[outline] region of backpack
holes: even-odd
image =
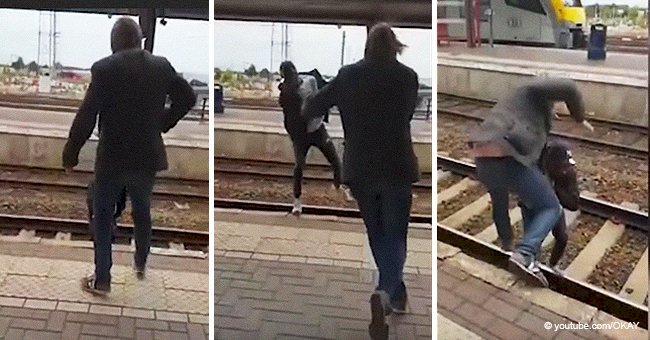
[[[560,141],[550,141],[545,146],[540,158],[541,162],[540,166],[553,184],[554,189],[561,204],[565,208],[572,211],[578,210],[580,195],[578,185],[578,178],[575,163],[569,145]]]
[[[314,77],[316,81],[317,87],[318,91],[319,90],[326,86],[328,83],[322,76],[320,72],[316,69],[306,72],[299,72],[299,75],[308,75]],[[323,120],[324,122],[329,123],[329,109],[325,115],[324,114]]]

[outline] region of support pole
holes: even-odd
[[[139,21],[145,40],[144,47],[148,52],[153,52],[155,32],[156,22],[156,12],[155,8],[148,8],[142,9],[139,13]]]
[[[467,47],[471,48],[475,47],[475,42],[473,38],[474,37],[473,30],[474,30],[472,17],[473,15],[473,0],[465,0],[465,9],[466,27],[466,31]]]

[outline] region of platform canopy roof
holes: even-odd
[[[250,0],[246,1],[234,0],[215,0],[214,17],[218,20],[233,20],[324,24],[355,25],[368,25],[378,21],[385,21],[396,27],[419,28],[432,28],[432,0],[398,0],[394,1],[380,0]]]
[[[156,8],[156,16],[160,18],[198,20],[209,20],[209,11],[207,0],[205,3],[205,7],[199,8]],[[129,15],[138,16],[142,9],[140,8],[40,8],[37,10],[49,10],[63,12],[69,12],[88,13],[112,15]]]

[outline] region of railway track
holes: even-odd
[[[247,161],[225,158],[215,158],[215,179],[219,174],[234,175],[279,179],[291,179],[293,176],[293,164],[267,161],[257,161],[245,160]],[[332,172],[330,166],[316,166],[310,165],[305,170],[303,176],[304,180],[323,181],[332,182]],[[431,190],[431,176],[424,175],[422,180],[413,184],[413,189],[424,190]]]
[[[580,213],[567,212],[567,220],[569,227],[569,245],[561,265],[565,275],[560,276],[546,266],[541,266],[549,281],[551,289],[594,306],[623,320],[640,322],[644,328],[648,328],[648,310],[647,306],[648,286],[648,248],[647,244],[648,214],[599,200],[582,196],[580,200]],[[441,187],[438,193],[438,216],[437,233],[438,241],[460,248],[464,252],[481,260],[506,268],[508,255],[498,247],[496,229],[492,222],[489,195],[483,191],[479,183],[470,178],[474,173],[474,165],[438,155],[437,162],[439,170],[438,182]],[[521,233],[521,213],[515,205],[511,204],[510,216],[515,228],[515,236]],[[554,238],[550,235],[543,243],[544,255],[547,255]],[[450,180],[450,176],[457,178]]]
[[[586,136],[582,127],[574,123],[569,116],[559,120],[555,120],[553,129],[550,134],[555,137],[571,140],[598,150],[607,150],[613,153],[629,156],[640,159],[648,159],[648,131],[647,126],[625,122],[593,117],[588,118],[596,130]],[[489,113],[489,109],[497,103],[495,101],[439,94],[437,111],[438,115],[444,115],[466,119],[478,122],[482,121]]]
[[[0,95],[0,107],[4,107],[20,109],[25,109],[46,111],[76,113],[82,101],[77,99],[52,97],[47,97],[24,95]],[[193,108],[184,118],[186,120],[199,120],[201,113],[200,109]],[[209,111],[206,106],[205,115]]]
[[[0,168],[0,185],[41,190],[56,189],[74,191],[86,191],[88,188],[88,183],[93,177],[91,173],[80,172],[76,172],[70,175],[64,175],[62,171],[56,170],[31,168],[27,167],[9,166],[4,166]],[[207,181],[196,181],[161,179],[157,179],[156,185],[153,191],[153,198],[164,200],[178,200],[207,201],[209,198],[209,185]]]
[[[37,236],[73,240],[90,240],[91,238],[88,221],[82,220],[66,219],[46,217],[13,215],[7,214],[0,214],[0,234],[7,235],[16,235],[23,231],[32,231]],[[152,229],[152,241],[154,245],[178,249],[197,250],[207,252],[209,243],[209,233],[205,232],[171,228],[154,227]],[[133,237],[134,228],[132,225],[118,224],[117,232],[115,236],[118,243],[123,243],[128,244]]]
[[[260,201],[219,198],[215,198],[214,203],[215,208],[259,211],[270,212],[285,212],[289,213],[292,209],[292,205],[287,203],[267,202]],[[359,211],[355,209],[336,207],[309,205],[302,205],[303,214],[309,215],[330,216],[349,218],[361,218]],[[431,230],[432,220],[432,215],[415,214],[411,214],[410,219],[410,223],[415,223],[409,228],[426,229]]]

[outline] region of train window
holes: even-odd
[[[480,15],[480,21],[484,22],[488,22],[489,20],[488,15],[487,17],[486,12],[490,7],[490,1],[492,0],[480,0],[480,7],[479,11]],[[466,11],[465,6],[457,6],[458,10],[460,14],[458,18],[465,18],[466,16]]]
[[[536,13],[546,15],[546,13],[540,1],[541,0],[505,0],[506,5],[507,5]]]

